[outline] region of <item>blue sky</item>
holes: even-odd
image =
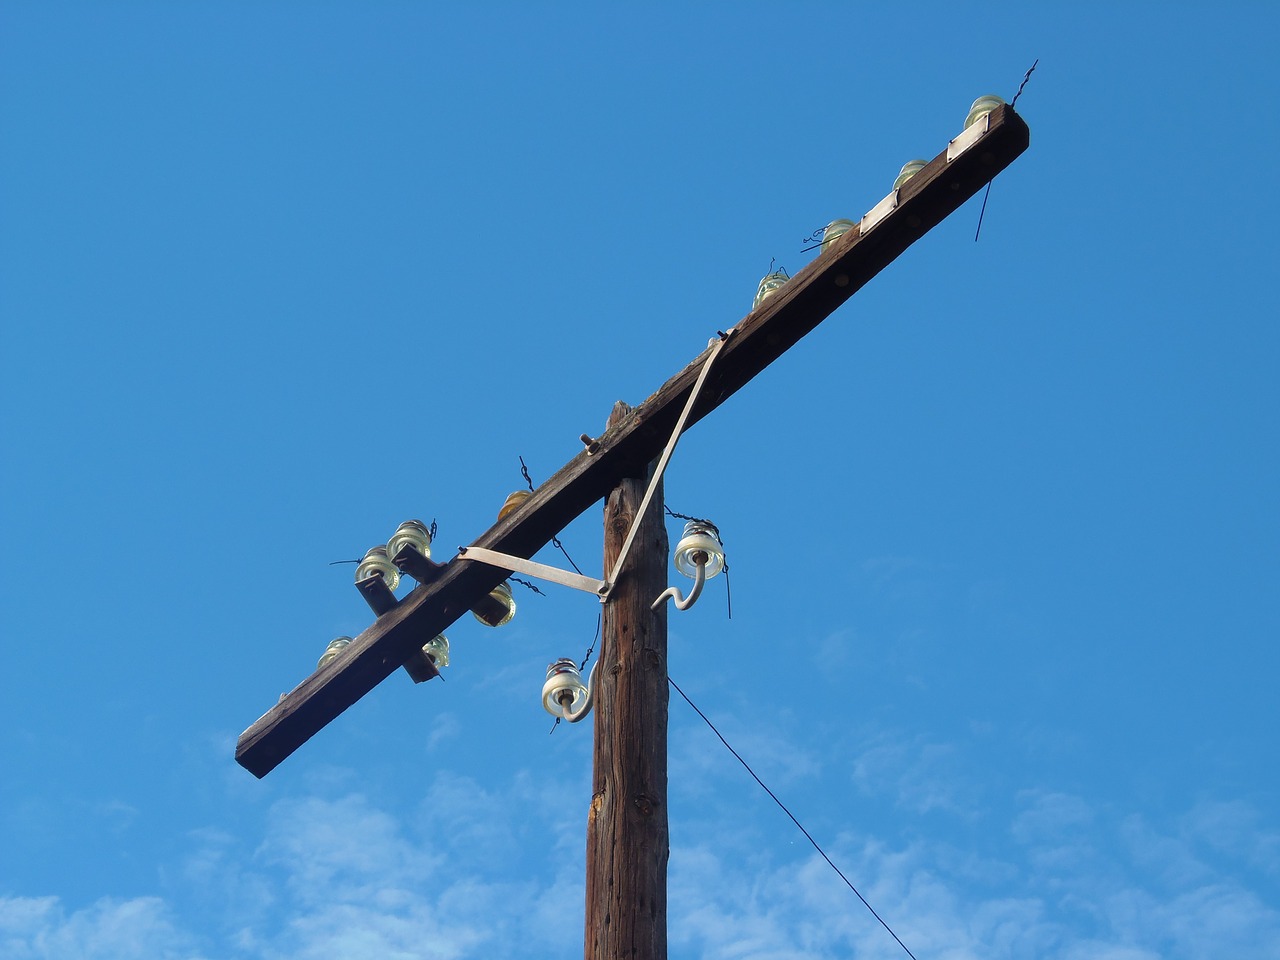
[[[671,674],[812,832],[920,960],[1270,958],[1280,954],[1280,795],[1276,689],[1280,542],[1275,240],[1276,10],[1257,4],[940,5],[867,9],[851,4],[548,5],[7,3],[0,13],[0,349],[3,671],[0,687],[0,953],[11,958],[462,958],[574,956],[581,947],[583,834],[590,789],[590,724],[549,731],[538,697],[546,663],[590,645],[598,605],[573,591],[519,592],[517,619],[498,631],[459,621],[445,683],[392,677],[260,782],[233,763],[236,735],[310,672],[328,640],[370,622],[345,565],[410,516],[439,522],[438,559],[487,530],[525,460],[539,482],[574,455],[619,398],[636,404],[744,314],[771,260],[798,271],[806,236],[834,217],[858,217],[885,194],[903,161],[940,153],[978,94],[1012,95],[1032,61],[1041,61],[1017,106],[1032,128],[1032,148],[995,182],[978,244],[976,199],[941,225],[682,442],[666,480],[670,508],[719,522],[732,564],[733,620],[726,619],[722,579],[692,611],[671,615]],[[672,698],[670,754],[672,960],[895,958],[903,953],[685,704]],[[562,535],[579,566],[599,570],[601,512],[594,507]]]

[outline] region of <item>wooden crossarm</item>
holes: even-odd
[[[857,228],[850,230],[735,326],[734,337],[723,347],[689,416],[689,426],[703,418],[802,338],[912,244],[978,192],[1029,146],[1029,128],[1006,104],[989,114],[987,131],[950,162],[945,149],[899,190],[896,205],[864,234]],[[264,776],[338,715],[421,650],[422,646],[478,603],[507,575],[505,570],[455,557],[360,634],[335,661],[307,678],[240,735],[235,759],[258,778]],[[705,350],[622,420],[540,486],[535,493],[476,540],[474,545],[527,559],[624,478],[640,476],[666,444],[705,360]]]

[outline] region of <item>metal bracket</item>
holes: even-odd
[[[607,600],[632,546],[639,526],[694,405],[704,385],[714,359],[735,332],[731,329],[710,342],[710,350],[668,442],[659,458],[657,466],[608,580],[599,580],[527,559],[476,546],[459,547],[459,556],[463,559],[486,563],[497,568],[525,574],[597,595],[602,603]],[[584,435],[584,442],[590,439]]]
[[[601,594],[601,602],[606,602],[619,575],[637,534],[640,523],[648,508],[653,495],[682,432],[689,415],[704,385],[713,363],[721,350],[735,333],[735,329],[731,329],[726,333],[720,332],[716,340],[711,341],[710,350],[673,431],[672,435],[659,458],[652,478],[634,518],[629,532]]]
[[[485,563],[498,568],[525,574],[587,592],[602,597],[607,594],[609,585],[605,582],[530,560],[508,555],[485,548],[471,546],[459,548],[459,554],[461,558]]]
[[[991,113],[988,112],[968,127],[959,135],[949,142],[947,150],[947,162],[950,163],[973,146],[979,139],[988,132],[990,123]]]
[[[861,218],[859,225],[859,235],[864,236],[887,217],[898,205],[899,190],[895,188],[890,194],[885,197]]]

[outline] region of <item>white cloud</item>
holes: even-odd
[[[1243,861],[1254,868],[1273,875],[1280,872],[1280,831],[1262,827],[1257,809],[1246,803],[1238,801],[1202,801],[1182,819],[1182,835],[1191,842],[1208,847],[1218,853]]]
[[[361,793],[287,798],[273,805],[257,847],[223,828],[197,832],[182,867],[168,872],[167,899],[103,900],[76,910],[51,897],[0,899],[0,955],[7,960],[101,960],[124,957],[194,960],[202,955],[250,960],[459,960],[572,955],[580,949],[583,900],[583,813],[584,777],[569,783],[519,773],[498,786],[440,773],[412,817],[398,816]],[[1249,806],[1200,807],[1164,825],[1110,810],[1066,793],[1035,789],[1018,795],[1018,810],[961,846],[920,837],[897,843],[848,829],[820,842],[872,905],[921,960],[1189,960],[1218,955],[1254,960],[1280,955],[1280,914],[1226,866],[1201,857],[1248,859],[1242,833],[1259,818]],[[763,834],[755,820],[747,825],[704,811],[674,816],[669,892],[671,960],[896,960],[906,954],[822,859],[785,823]]]
[[[1025,790],[1018,793],[1018,800],[1026,807],[1011,824],[1011,831],[1014,837],[1022,843],[1042,845],[1049,840],[1057,841],[1070,839],[1088,831],[1093,826],[1095,810],[1081,798],[1062,793],[1042,790]]]
[[[822,765],[817,752],[799,747],[790,731],[796,723],[789,711],[780,710],[771,716],[768,728],[757,722],[744,722],[731,715],[711,718],[720,731],[758,775],[775,789],[799,792],[820,773]],[[721,744],[707,725],[680,700],[682,715],[674,726],[668,760],[670,781],[683,793],[695,796],[720,789],[720,777],[750,785],[749,775],[738,760]]]
[[[967,817],[978,815],[979,807],[976,786],[963,772],[959,750],[952,744],[931,742],[922,737],[907,738],[895,733],[879,732],[870,736],[858,747],[852,773],[854,784],[868,796],[889,795],[898,806],[918,814],[940,811]]]
[[[284,891],[277,909],[236,934],[247,956],[269,960],[354,960],[396,958],[423,960],[522,955],[558,955],[581,946],[582,870],[581,807],[565,805],[566,793],[584,786],[518,774],[499,789],[485,788],[471,779],[445,772],[437,775],[413,818],[401,821],[359,793],[327,801],[313,797],[281,801],[270,811],[268,836],[254,857],[255,867]],[[521,847],[541,844],[548,854],[542,861],[522,854]]]
[[[440,744],[447,744],[455,739],[461,729],[461,725],[456,714],[451,712],[442,712],[435,717],[431,725],[431,731],[426,740],[426,749],[428,753],[433,753]]]
[[[180,930],[163,901],[154,897],[127,899],[102,899],[87,907],[68,913],[57,897],[27,898],[0,898],[0,953],[8,960],[123,960],[127,958],[155,958],[159,960],[194,960],[202,955],[193,948],[193,938]]]
[[[1176,960],[1228,955],[1237,960],[1280,956],[1280,915],[1261,895],[1196,857],[1192,844],[1175,829],[1160,829],[1133,816],[1124,817],[1072,795],[1031,790],[1021,796],[1022,810],[1007,827],[1020,843],[1002,860],[922,839],[898,847],[848,832],[826,846],[829,854],[917,956],[945,960],[1032,958],[1043,960]],[[906,955],[819,856],[805,854],[799,862],[773,862],[764,857],[745,872],[728,826],[724,837],[708,834],[695,845],[672,851],[672,942],[680,944],[682,957],[720,958],[755,957],[902,957]]]
[[[439,864],[440,858],[406,841],[399,824],[389,814],[370,805],[362,795],[353,794],[332,801],[313,797],[277,802],[268,818],[267,837],[259,849],[258,858],[269,865],[282,867],[295,902],[313,906],[319,899],[362,898],[379,889],[400,884],[420,884]]]

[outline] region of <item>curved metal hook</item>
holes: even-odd
[[[585,718],[592,708],[594,696],[594,677],[599,660],[593,666],[587,682],[587,695],[581,707],[576,711],[570,711],[565,704],[561,704],[561,718],[571,723],[578,722]]]
[[[686,598],[677,587],[672,586],[663,591],[651,605],[651,610],[657,610],[668,598],[672,599],[679,610],[687,610],[694,604],[701,594],[706,581],[706,559],[696,563],[695,571],[694,584]]]

